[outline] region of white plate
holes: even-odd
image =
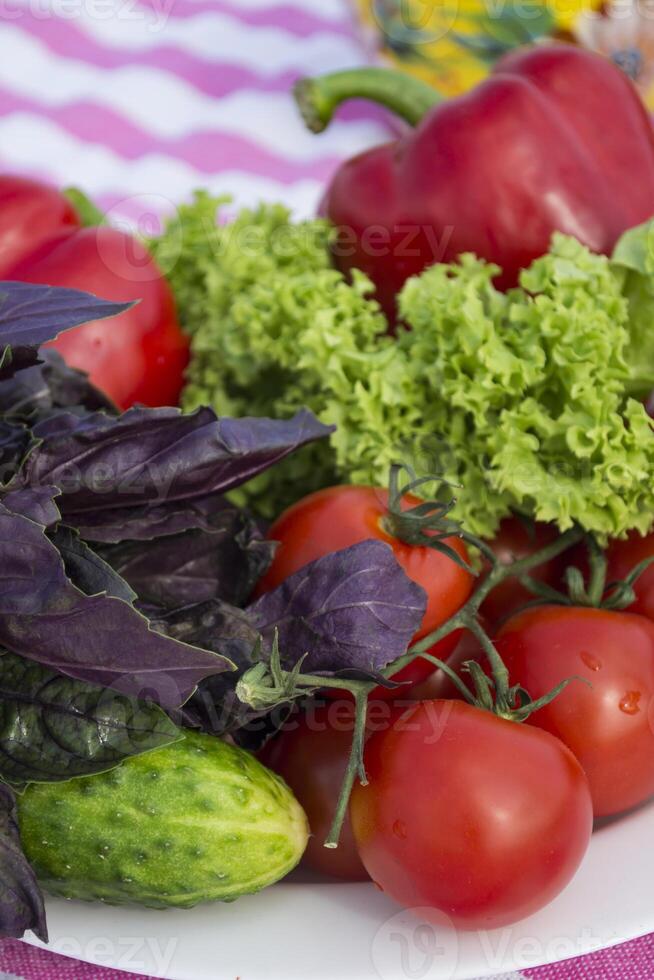
[[[235,903],[207,905],[190,911],[157,911],[52,900],[47,905],[52,950],[100,965],[172,980],[471,980],[562,960],[654,931],[652,884],[654,880],[654,805],[650,805],[596,831],[588,854],[575,880],[550,907],[510,928],[483,933],[462,933],[428,926],[401,910],[370,884],[285,882]]]

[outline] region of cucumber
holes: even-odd
[[[69,898],[120,904],[133,903],[156,908],[191,907],[200,902],[216,900],[228,901],[259,890],[284,877],[298,862],[308,841],[307,817],[284,782],[246,752],[210,736],[187,731],[183,740],[132,758],[110,772],[52,784],[31,784],[18,800],[18,815],[23,848],[43,887],[52,894]]]

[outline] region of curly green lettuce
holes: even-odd
[[[654,271],[654,220],[628,230],[618,242],[612,257],[612,267],[620,282],[622,292],[629,304],[629,342],[626,355],[630,370],[629,389],[637,396],[648,393],[651,386],[651,366],[654,362]]]
[[[279,205],[263,205],[255,211],[242,211],[231,225],[216,226],[216,213],[224,202],[200,193],[192,204],[182,208],[164,236],[152,243],[156,256],[168,270],[184,328],[191,334],[192,358],[183,402],[187,410],[209,403],[221,415],[265,415],[270,408],[278,418],[294,414],[294,407],[314,406],[315,413],[334,418],[339,427],[330,447],[307,447],[249,484],[239,496],[265,517],[272,517],[304,493],[340,481],[346,472],[342,461],[352,458],[360,426],[356,417],[376,415],[377,407],[391,397],[388,374],[393,372],[393,345],[386,336],[387,324],[376,303],[367,298],[373,287],[362,274],[350,285],[331,266],[329,255],[330,226],[321,220],[292,224],[288,211]]]
[[[654,519],[654,442],[652,424],[638,398],[654,385],[654,331],[647,337],[646,322],[654,320],[654,264],[641,272],[591,253],[574,239],[555,235],[550,252],[522,273],[520,287],[503,294],[492,285],[498,268],[468,255],[452,266],[436,265],[407,283],[398,302],[407,329],[392,339],[366,276],[357,273],[349,283],[329,265],[330,226],[321,221],[294,224],[280,205],[242,212],[231,225],[215,226],[216,200],[200,195],[170,226],[155,248],[160,261],[179,253],[169,272],[183,321],[192,338],[192,357],[184,404],[189,409],[208,402],[220,413],[288,416],[304,406],[338,427],[329,444],[309,447],[246,486],[246,499],[268,518],[305,493],[342,480],[385,485],[390,463],[401,458],[422,474],[437,472],[457,487],[455,515],[474,533],[491,538],[501,519],[515,509],[568,528],[574,521],[602,536],[620,536],[633,527],[645,533]]]
[[[628,305],[608,259],[592,254],[573,239],[555,235],[550,252],[521,275],[521,287],[503,295],[490,282],[497,269],[467,255],[458,267],[436,266],[408,283],[400,299],[402,315],[413,330],[400,341],[417,370],[431,355],[435,368],[422,374],[422,401],[433,406],[433,424],[444,445],[446,476],[460,484],[457,510],[470,528],[487,537],[502,517],[514,508],[567,529],[574,521],[603,536],[622,534],[628,528],[648,529],[654,517],[654,441],[651,423],[641,403],[628,396],[630,369],[625,356],[629,345]]]

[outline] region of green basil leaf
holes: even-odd
[[[109,770],[130,756],[161,747],[180,738],[180,731],[159,707],[71,678],[19,656],[0,650],[0,778],[18,788],[31,781],[40,782],[58,781]]]

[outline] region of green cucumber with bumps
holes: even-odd
[[[203,901],[228,901],[263,888],[285,876],[299,862],[309,837],[306,815],[284,782],[246,752],[210,736],[188,731],[182,740],[154,751],[133,757],[109,772],[53,784],[31,784],[18,800],[18,815],[23,848],[43,887],[52,894],[69,898],[118,904],[134,903],[156,908],[191,907]]]

